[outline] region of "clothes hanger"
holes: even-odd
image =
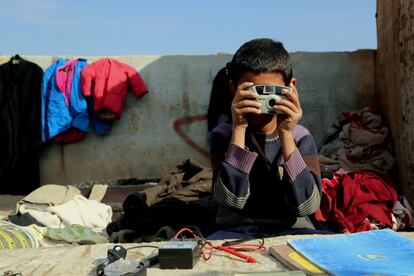
[[[16,54],[16,55],[12,57],[11,62],[12,60],[12,64],[19,64],[21,59],[20,55]]]

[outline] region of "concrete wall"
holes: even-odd
[[[131,95],[127,98],[126,107],[121,120],[115,123],[111,133],[104,137],[97,136],[91,131],[84,140],[74,144],[65,145],[62,149],[59,145],[50,145],[41,156],[41,183],[73,184],[93,180],[114,180],[118,179],[162,177],[177,164],[189,157],[209,166],[206,117],[212,80],[219,69],[231,59],[231,55],[220,54],[209,56],[144,56],[114,57],[137,68],[148,86],[151,92],[138,101]],[[298,85],[305,116],[301,123],[310,129],[319,144],[325,129],[331,125],[340,112],[358,109],[364,106],[375,106],[375,50],[363,50],[355,52],[342,52],[316,53],[298,52],[292,54],[295,75],[298,80]],[[35,62],[44,68],[50,65],[55,58],[51,57],[30,56],[26,58]],[[87,61],[92,62],[99,57],[89,57]],[[9,57],[2,56],[0,61],[6,61]]]
[[[377,82],[379,103],[392,132],[395,153],[398,161],[400,181],[399,185],[403,194],[408,197],[411,203],[414,204],[414,130],[413,126],[414,118],[414,109],[413,105],[414,99],[414,2],[403,0],[377,0],[377,34],[378,40],[377,63]]]

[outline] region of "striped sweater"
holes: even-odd
[[[233,227],[244,225],[254,224],[264,228],[283,230],[291,228],[302,228],[315,229],[309,217],[319,208],[321,193],[321,183],[317,149],[313,138],[307,129],[301,125],[297,125],[294,130],[295,141],[297,148],[288,161],[283,159],[280,141],[276,132],[270,135],[253,134],[266,156],[268,161],[259,155],[250,135],[246,134],[246,148],[244,149],[230,143],[232,126],[228,124],[221,124],[213,130],[211,140],[211,159],[213,170],[213,191],[215,200],[219,203],[220,207],[216,221],[219,227]]]

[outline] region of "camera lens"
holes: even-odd
[[[272,107],[276,105],[276,100],[274,99],[270,99],[268,103],[270,104],[268,105]]]

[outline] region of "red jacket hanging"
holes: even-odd
[[[122,113],[129,86],[137,98],[141,97],[148,92],[148,88],[138,73],[136,69],[115,59],[103,58],[83,68],[81,75],[81,84],[82,90],[85,96],[93,96],[94,102],[94,112],[101,118],[105,117],[109,121],[120,118]],[[108,113],[113,114],[113,116],[108,117]]]

